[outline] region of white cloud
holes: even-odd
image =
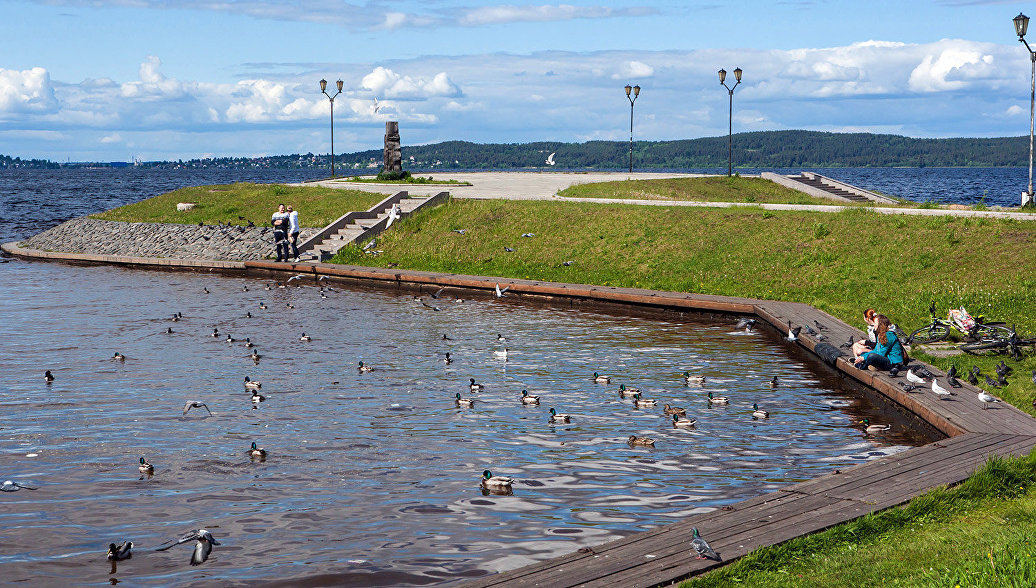
[[[653,67],[640,61],[633,60],[624,62],[619,72],[610,76],[615,80],[631,78],[648,78],[654,75],[655,71]]]
[[[438,73],[430,80],[398,74],[390,69],[379,66],[361,79],[361,87],[371,91],[377,97],[393,98],[404,100],[412,100],[425,99],[431,97],[455,97],[461,94],[460,90],[449,78],[445,72]]]
[[[981,52],[964,46],[938,47],[936,52],[925,55],[922,61],[909,75],[909,86],[911,90],[921,92],[936,92],[961,89],[967,85],[967,79],[984,77],[988,68],[993,65],[993,55],[985,55]]]
[[[35,67],[24,71],[0,69],[0,116],[5,114],[32,113],[43,113],[52,112],[57,105],[51,84],[49,73],[44,68]]]
[[[1007,116],[1016,116],[1028,113],[1027,111],[1020,106],[1016,105],[1011,105],[1006,111]]]
[[[615,11],[611,8],[598,6],[577,6],[561,4],[557,5],[542,5],[538,6],[530,5],[520,6],[506,5],[482,7],[468,10],[457,20],[462,26],[479,26],[484,25],[517,22],[536,22],[559,21],[588,18],[606,18],[614,15]]]
[[[103,137],[99,140],[102,144],[106,144],[121,143],[123,140],[119,133],[115,133]]]

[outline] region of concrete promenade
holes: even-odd
[[[573,185],[614,181],[701,177],[707,177],[702,174],[635,172],[631,174],[623,172],[446,172],[429,175],[438,180],[453,180],[470,183],[472,186],[411,184],[413,185],[357,183],[345,179],[325,180],[305,184],[344,189],[354,189],[389,194],[405,189],[411,194],[430,196],[446,189],[453,198],[476,199],[546,200],[564,202],[578,202],[602,204],[623,204],[653,206],[672,206],[718,208],[751,207],[777,211],[794,211],[835,212],[862,207],[856,206],[822,205],[768,204],[726,202],[702,202],[667,200],[594,198],[571,198],[557,196],[558,192]],[[1036,220],[1036,213],[993,210],[977,210],[933,208],[875,207],[865,206],[861,208],[881,214],[895,214],[925,216],[948,216],[982,218],[1014,218],[1018,220]]]

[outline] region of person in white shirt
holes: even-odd
[[[300,261],[297,243],[300,231],[298,212],[294,210],[292,206],[287,206],[287,210],[289,217],[289,230],[290,242],[292,249],[294,260],[296,262]]]
[[[288,261],[289,248],[287,237],[290,223],[288,213],[284,204],[279,204],[278,209],[272,216],[271,221],[274,231],[274,239],[276,247],[277,257],[276,262]]]

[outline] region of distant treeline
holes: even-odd
[[[0,155],[0,169],[7,168],[31,168],[35,169],[50,168],[59,168],[60,164],[40,159],[23,160],[18,157],[12,157],[4,155]]]
[[[853,167],[999,167],[1028,165],[1028,137],[920,139],[888,134],[836,133],[791,130],[740,133],[733,136],[733,159],[735,167],[768,168]],[[449,141],[435,144],[403,147],[403,166],[412,169],[498,169],[549,168],[545,160],[553,152],[557,168],[623,169],[629,163],[629,143],[621,141],[592,141],[584,143],[545,142],[501,144],[482,144],[463,141]],[[636,141],[634,148],[634,167],[641,169],[660,168],[709,168],[726,167],[728,153],[727,136],[673,141]],[[308,153],[247,158],[232,157],[139,163],[147,167],[326,168],[329,164],[327,155]],[[365,169],[382,161],[381,149],[335,155],[336,163],[344,168]],[[0,156],[0,167],[59,167],[56,163],[39,160],[23,160]],[[88,164],[59,164],[64,167]]]

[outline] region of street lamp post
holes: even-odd
[[[729,96],[728,140],[728,177],[732,177],[732,102],[734,90],[741,82],[742,74],[742,70],[738,67],[733,71],[736,81],[733,87],[728,87],[725,82],[727,72],[722,68],[718,72],[720,83],[728,90]]]
[[[633,167],[633,115],[634,103],[639,94],[641,88],[639,85],[633,86],[626,85],[624,89],[631,106],[630,125],[630,139],[629,162],[629,171],[632,175]]]
[[[1021,200],[1021,206],[1032,205],[1034,201],[1033,186],[1033,154],[1034,114],[1036,114],[1036,54],[1029,45],[1024,37],[1026,33],[1029,20],[1030,19],[1021,13],[1013,19],[1015,30],[1019,38],[1029,52],[1032,66],[1032,78],[1030,102],[1030,146],[1028,190],[1022,193]]]
[[[333,96],[329,95],[326,91],[327,82],[324,78],[319,81],[320,87],[322,93],[329,98],[330,104],[330,110],[331,150],[330,154],[331,172],[331,177],[335,178],[334,155],[334,148],[333,144],[334,139],[333,130],[333,105],[335,97],[342,93],[343,81],[339,79],[336,83],[338,92]]]

